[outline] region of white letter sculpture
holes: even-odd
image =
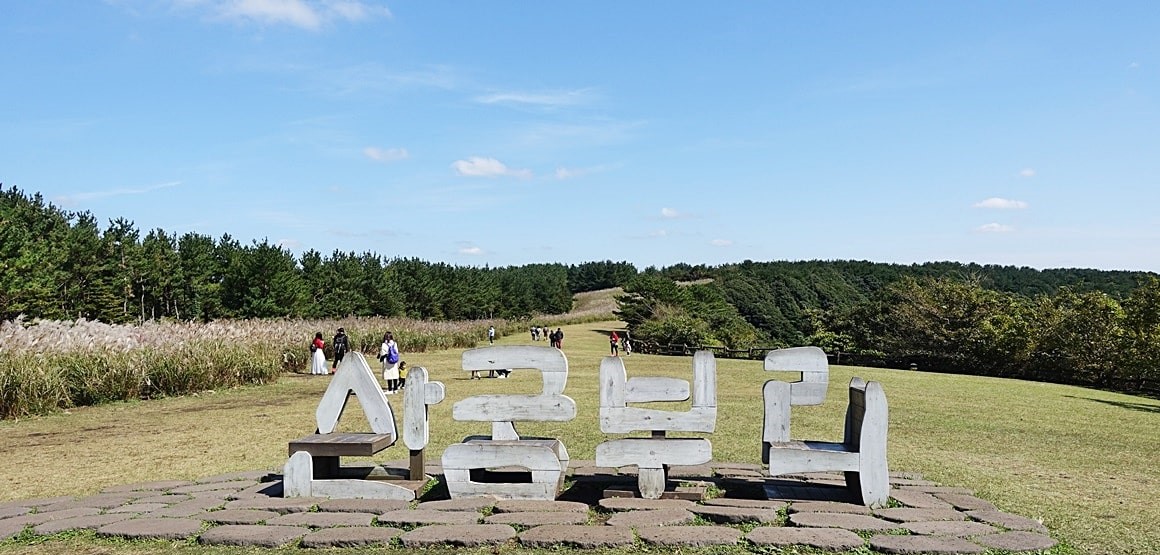
[[[539,395],[480,395],[466,398],[453,405],[452,417],[458,421],[491,422],[491,438],[468,437],[464,442],[447,446],[442,457],[442,465],[450,496],[454,498],[488,495],[510,499],[554,499],[562,487],[569,460],[568,451],[558,439],[521,438],[515,428],[515,421],[570,421],[576,417],[576,402],[563,394],[567,379],[567,360],[562,351],[551,347],[525,346],[493,346],[465,351],[462,356],[463,371],[535,369],[542,373],[543,389]],[[472,480],[486,477],[489,470],[510,467],[525,469],[530,472],[530,483]]]
[[[621,357],[604,357],[600,367],[600,426],[603,433],[651,432],[651,438],[626,438],[607,441],[596,447],[596,464],[605,467],[638,466],[638,487],[643,498],[659,499],[666,488],[665,466],[670,465],[694,465],[707,463],[713,458],[710,440],[702,438],[666,438],[667,431],[710,433],[714,431],[716,420],[716,369],[714,356],[708,351],[697,351],[693,359],[692,407],[689,411],[679,412],[626,406],[630,403],[641,403],[689,400],[690,396],[689,382],[680,379],[663,377],[640,377],[628,378]]]
[[[396,443],[397,435],[393,412],[375,376],[362,353],[352,352],[347,354],[334,375],[316,411],[317,433],[289,442],[290,457],[283,471],[285,497],[367,498],[413,500],[416,490],[389,481],[343,478],[339,458],[343,456],[370,456]],[[404,395],[404,442],[412,452],[410,480],[422,480],[422,451],[428,443],[427,405],[439,403],[445,396],[442,382],[428,382],[428,371],[421,366],[410,369]],[[352,393],[359,399],[373,433],[335,433],[335,429]],[[420,461],[416,475],[416,458]]]

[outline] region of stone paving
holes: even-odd
[[[835,552],[863,549],[884,553],[915,554],[970,554],[995,550],[1027,552],[1049,549],[1056,544],[1040,521],[1001,511],[966,489],[939,486],[913,473],[892,473],[891,507],[872,510],[853,503],[840,474],[829,473],[763,478],[757,465],[742,463],[714,463],[692,467],[672,467],[669,490],[691,483],[708,484],[717,496],[704,500],[604,497],[635,482],[635,468],[598,468],[593,461],[571,461],[572,486],[555,501],[498,500],[489,498],[448,499],[445,486],[437,485],[416,502],[352,499],[282,498],[281,475],[263,471],[233,473],[191,481],[170,480],[115,486],[92,496],[17,500],[0,503],[0,541],[93,529],[98,536],[128,539],[192,540],[205,545],[314,548],[379,546],[420,547],[439,545],[473,547],[517,544],[532,547],[612,548],[645,544],[668,548],[723,546],[750,548],[803,546]],[[404,460],[384,464],[389,468],[407,468]],[[438,477],[442,468],[430,464],[427,472]]]

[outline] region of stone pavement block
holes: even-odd
[[[1036,532],[1044,534],[1048,533],[1047,528],[1040,522],[1036,520],[1018,515],[996,510],[982,510],[980,511],[968,511],[967,515],[976,520],[999,526],[1013,530],[1019,530]]]
[[[873,513],[877,517],[895,522],[913,522],[968,520],[965,514],[952,509],[930,509],[908,508],[886,508],[874,510]]]
[[[309,529],[301,527],[287,526],[255,525],[225,525],[206,530],[198,539],[199,543],[206,545],[251,546],[274,548],[284,546],[293,542],[309,533]]]
[[[590,507],[584,503],[569,501],[508,499],[497,501],[494,507],[494,513],[529,512],[576,512],[587,513]]]
[[[182,502],[190,500],[194,498],[191,494],[159,494],[146,497],[138,498],[134,503],[160,503],[169,506]]]
[[[905,523],[901,526],[914,534],[922,535],[951,536],[964,537],[995,533],[1000,531],[999,529],[981,522],[965,521],[947,521],[913,522]]]
[[[606,525],[632,528],[666,526],[690,524],[695,520],[694,513],[684,509],[661,509],[657,510],[647,510],[620,512],[615,514],[606,521]]]
[[[22,528],[25,526],[35,526],[50,521],[85,516],[92,516],[100,513],[101,509],[90,507],[78,507],[80,508],[67,509],[48,512],[42,512],[27,514],[6,519],[0,522]]]
[[[978,510],[998,510],[991,502],[976,497],[972,495],[968,495],[952,493],[935,493],[934,496],[943,501],[951,504],[954,508],[965,511]]]
[[[347,526],[371,526],[376,516],[375,514],[369,513],[341,512],[301,512],[278,516],[267,521],[267,525],[306,526],[312,528],[325,528]]]
[[[400,529],[388,527],[373,526],[375,527],[349,527],[327,528],[312,532],[303,537],[300,545],[305,548],[329,548],[360,547],[378,545],[387,545],[396,537],[404,532]]]
[[[228,493],[226,497],[231,500],[259,497],[283,497],[284,489],[282,480],[276,480],[268,482],[262,482],[240,490]]]
[[[720,506],[708,506],[702,505],[691,508],[690,511],[712,522],[720,524],[739,524],[748,522],[769,523],[776,523],[779,519],[779,514],[777,510]]]
[[[74,500],[75,496],[56,496],[58,497],[38,498],[23,500],[13,500],[0,503],[0,509],[14,507],[20,507],[29,508],[46,506],[67,501]]]
[[[120,521],[105,525],[97,529],[98,535],[106,536],[121,537],[129,539],[154,539],[177,540],[184,539],[197,534],[201,529],[203,525],[201,520],[177,518],[139,518]]]
[[[890,496],[905,506],[915,508],[946,509],[952,509],[955,507],[947,502],[940,499],[929,493],[910,490],[900,490],[896,489],[891,491]]]
[[[743,508],[760,509],[780,510],[787,507],[788,503],[784,501],[776,500],[743,499],[727,498],[714,498],[703,501],[703,504],[709,506],[722,506]]]
[[[112,486],[101,491],[104,493],[114,493],[144,491],[150,491],[159,492],[169,490],[173,488],[188,486],[195,483],[187,480],[166,480],[164,481],[159,481],[143,482],[132,484]]]
[[[129,502],[141,496],[131,493],[114,493],[110,494],[99,494],[44,506],[38,508],[38,512],[50,512],[84,507],[88,507],[100,509],[107,509],[119,506]]]
[[[260,498],[242,499],[226,502],[225,509],[251,509],[272,511],[284,514],[295,512],[305,512],[310,510],[318,504],[324,502],[325,498],[307,497],[296,497],[292,498]]]
[[[722,461],[723,462],[713,462],[707,463],[716,470],[726,469],[739,470],[745,470],[760,473],[764,471],[763,466],[755,463],[746,463]]]
[[[191,485],[173,488],[167,491],[171,493],[195,493],[215,491],[229,491],[236,492],[254,486],[258,482],[251,480],[244,481],[229,481],[219,482],[197,483]]]
[[[0,519],[4,519],[12,517],[24,515],[30,512],[32,508],[26,507],[11,506],[13,507],[0,508]]]
[[[754,529],[745,537],[751,542],[757,545],[786,546],[793,545],[803,545],[825,550],[842,551],[858,548],[864,545],[864,540],[855,533],[849,530],[834,528],[807,528],[773,527],[763,526]]]
[[[1022,531],[1010,531],[1002,533],[977,537],[974,541],[988,548],[1017,552],[1046,550],[1055,546],[1057,541],[1048,536],[1032,532]]]
[[[695,526],[655,526],[638,528],[638,534],[643,541],[650,544],[668,546],[702,547],[713,545],[732,545],[737,543],[741,536],[741,531],[733,528],[723,527]]]
[[[21,533],[28,525],[20,522],[12,522],[8,520],[0,520],[0,541],[2,541],[10,539]]]
[[[233,472],[197,479],[197,483],[231,482],[238,481],[258,482],[268,478],[276,477],[277,475],[268,471],[260,470],[253,470],[251,471],[245,471]]]
[[[42,535],[49,535],[71,530],[96,529],[104,525],[132,518],[133,514],[103,514],[99,515],[84,516],[55,520],[43,523],[34,527],[32,531]]]
[[[469,524],[459,525],[425,526],[401,534],[401,541],[406,548],[424,547],[440,545],[451,545],[459,547],[472,547],[503,544],[516,537],[515,529],[505,524]]]
[[[471,497],[452,499],[422,502],[417,505],[416,509],[451,511],[469,511],[478,512],[490,507],[494,507],[498,500],[490,496],[480,496],[478,497]]]
[[[840,528],[850,530],[884,531],[899,528],[897,524],[866,515],[838,513],[796,513],[790,515],[789,520],[794,526],[817,528]]]
[[[319,511],[328,512],[361,512],[377,514],[396,510],[407,509],[410,505],[410,501],[379,499],[331,499],[318,504]]]
[[[616,526],[605,526],[601,527],[574,525],[546,525],[529,529],[519,535],[519,540],[522,545],[529,547],[550,547],[562,545],[567,545],[584,549],[591,549],[626,546],[633,544],[635,538],[631,528]]]
[[[889,535],[877,535],[870,538],[870,547],[875,550],[891,554],[918,555],[950,555],[983,553],[985,551],[982,547],[961,538],[953,537],[923,536]]]
[[[836,513],[857,514],[872,515],[872,510],[867,507],[850,503],[846,503],[827,501],[804,501],[800,502],[792,502],[787,509],[790,514],[797,513]]]
[[[401,526],[408,526],[434,524],[448,525],[457,524],[463,525],[470,524],[477,524],[481,516],[478,512],[456,511],[444,511],[425,509],[415,509],[413,510],[399,510],[382,513],[377,517],[377,521],[382,524]]]
[[[544,511],[535,511],[533,512],[517,512],[497,513],[484,518],[484,522],[490,524],[518,525],[528,527],[552,524],[586,524],[588,520],[588,514],[571,511],[548,512]]]
[[[265,511],[250,509],[224,509],[222,510],[206,512],[198,516],[201,520],[218,524],[230,525],[247,524],[258,524],[269,520],[279,516],[279,513],[271,511]]]
[[[616,497],[614,498],[604,498],[599,501],[599,506],[605,509],[616,511],[639,510],[674,509],[681,509],[690,510],[697,505],[691,501],[678,499],[658,499],[626,498]]]
[[[167,508],[169,505],[161,503],[140,503],[135,502],[108,509],[104,512],[109,513],[134,513],[139,514],[148,513]]]
[[[147,517],[166,517],[183,518],[195,516],[210,510],[219,508],[226,503],[223,499],[209,498],[198,498],[196,497],[188,501],[184,501],[146,514]]]

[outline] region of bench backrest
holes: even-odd
[[[886,398],[880,383],[873,381],[868,382],[856,377],[851,380],[849,388],[849,404],[847,408],[845,422],[844,442],[851,451],[885,450],[888,422],[888,410]]]
[[[462,354],[462,367],[464,371],[531,369],[540,371],[543,381],[542,393],[536,395],[499,394],[471,396],[453,404],[452,416],[455,421],[492,422],[492,439],[501,440],[520,439],[513,425],[518,421],[568,421],[574,419],[577,413],[575,401],[563,394],[568,374],[568,362],[562,351],[553,347],[524,346],[493,346],[467,350]]]

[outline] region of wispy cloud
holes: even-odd
[[[607,171],[613,167],[608,165],[601,165],[592,167],[576,168],[558,167],[554,173],[556,179],[561,180],[565,180]]]
[[[568,91],[534,92],[498,92],[477,96],[474,100],[479,103],[486,104],[498,104],[521,105],[550,108],[579,105],[590,102],[593,95],[591,89],[580,89]]]
[[[302,244],[299,240],[291,239],[279,239],[276,244],[278,247],[287,249],[294,250],[301,248]]]
[[[989,223],[978,227],[975,231],[982,233],[1007,233],[1016,230],[1013,226],[997,223]]]
[[[477,246],[471,245],[461,246],[458,250],[459,254],[471,256],[477,256],[485,254],[485,251],[481,248]]]
[[[1024,201],[1007,199],[996,197],[992,197],[976,203],[972,206],[976,208],[997,209],[1024,209],[1028,207],[1028,203]]]
[[[452,167],[458,175],[472,177],[493,177],[508,176],[522,178],[532,178],[532,172],[527,169],[520,169],[510,168],[495,158],[485,157],[471,157],[465,160],[458,160],[452,163]]]
[[[1019,172],[1019,176],[1027,178],[1033,177],[1036,175],[1036,171],[1031,168],[1025,168]]]
[[[118,196],[144,194],[155,191],[179,186],[181,181],[173,181],[154,185],[136,188],[122,188],[103,191],[85,192],[59,196],[54,199],[59,205],[71,206],[83,201]]]
[[[675,209],[667,207],[663,207],[660,211],[661,217],[665,219],[676,219],[685,218],[689,216],[687,213],[681,212]]]
[[[285,25],[313,31],[335,22],[357,22],[378,18],[390,18],[392,14],[386,6],[376,3],[357,0],[173,0],[173,5],[179,8],[196,10],[205,13],[209,18],[243,24],[276,25]]]
[[[733,245],[733,241],[726,239],[714,239],[710,241],[711,245],[718,247],[727,247]]]
[[[402,160],[409,158],[409,152],[404,148],[389,148],[383,149],[375,147],[366,147],[363,151],[364,155],[372,160],[379,162],[386,163]]]
[[[659,238],[667,237],[669,234],[667,230],[663,229],[660,229],[649,232],[648,237]]]

